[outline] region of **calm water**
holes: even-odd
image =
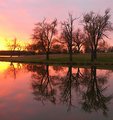
[[[104,70],[96,69],[95,65],[90,68],[78,68],[74,66],[62,67],[64,66],[53,66],[33,64],[28,64],[10,63],[0,62],[0,119],[3,120],[113,120],[113,70]]]

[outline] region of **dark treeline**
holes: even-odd
[[[35,55],[36,53],[32,51],[16,51],[18,50],[14,51],[6,50],[8,51],[0,51],[0,55],[7,56],[13,56],[26,55]]]
[[[83,15],[83,16],[79,18],[73,17],[72,13],[71,15],[70,13],[68,19],[64,20],[60,25],[61,25],[61,30],[58,31],[58,27],[59,23],[57,19],[50,21],[49,22],[45,19],[41,22],[37,22],[33,30],[32,39],[33,43],[27,46],[27,50],[31,50],[39,53],[43,53],[46,55],[46,59],[49,60],[49,54],[52,53],[68,53],[69,55],[69,60],[72,61],[72,57],[73,53],[79,53],[83,52],[85,53],[87,52],[91,54],[91,60],[93,61],[97,59],[97,52],[103,52],[112,51],[113,49],[113,47],[109,47],[109,49],[108,50],[108,45],[104,38],[107,38],[108,40],[108,36],[107,32],[113,30],[113,28],[112,24],[110,20],[111,15],[110,14],[110,10],[108,9],[106,9],[103,15],[96,13],[92,11]],[[76,28],[76,20],[77,20],[80,19],[80,22],[83,28],[82,29],[78,28]]]

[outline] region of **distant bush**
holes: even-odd
[[[9,56],[13,56],[26,55],[35,55],[36,53],[32,51],[0,51],[0,55]]]

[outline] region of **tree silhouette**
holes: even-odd
[[[82,73],[81,75],[80,70],[78,67],[77,72],[73,73],[72,70],[72,66],[71,64],[68,68],[67,74],[63,77],[61,79],[62,82],[60,87],[61,93],[61,98],[60,98],[62,103],[67,105],[68,109],[67,108],[68,111],[71,110],[72,107],[74,107],[73,102],[73,96],[74,98],[73,93],[72,95],[74,88],[76,90],[76,94],[78,92],[80,92],[80,88],[81,82],[80,80],[82,79]]]
[[[68,49],[69,56],[69,60],[72,61],[72,54],[73,40],[73,36],[74,26],[74,22],[76,19],[77,18],[73,18],[72,14],[69,14],[69,16],[68,20],[63,22],[62,25],[62,29],[61,38],[64,42],[66,45]]]
[[[34,72],[34,74],[32,76],[32,83],[33,93],[35,97],[35,100],[42,101],[43,105],[44,103],[44,102],[48,100],[55,104],[56,103],[56,99],[55,96],[56,92],[54,86],[55,82],[54,84],[54,80],[52,80],[52,78],[49,74],[49,66],[47,65],[37,65],[39,66],[35,65],[30,65],[32,66],[27,67],[31,69],[29,70]]]
[[[106,115],[107,115],[107,111],[108,111],[107,105],[112,98],[112,95],[106,96],[104,95],[104,91],[108,88],[105,85],[107,81],[107,76],[101,76],[97,77],[96,72],[96,68],[97,67],[93,66],[91,68],[91,72],[88,76],[87,74],[87,78],[88,80],[84,82],[88,82],[84,84],[86,85],[86,91],[83,91],[82,96],[82,107],[85,111],[90,112],[94,111],[92,110],[99,111],[97,110],[102,110],[103,114]],[[89,80],[88,78],[89,75]]]
[[[32,37],[35,42],[37,50],[38,49],[40,48],[41,50],[42,51],[46,53],[46,59],[49,60],[49,55],[52,44],[52,39],[53,41],[54,36],[57,32],[56,28],[57,24],[57,19],[56,19],[49,23],[45,21],[47,20],[45,19],[41,22],[37,22],[39,23],[35,24],[35,27],[33,32],[34,32],[32,36],[34,37]]]
[[[14,81],[17,77],[18,72],[23,68],[20,67],[22,67],[20,63],[16,63],[10,62],[10,64],[5,72],[6,77],[8,75],[9,75],[14,78]]]
[[[82,33],[80,29],[77,29],[74,33],[73,38],[75,39],[73,40],[75,45],[75,49],[77,49],[77,53],[80,53],[80,50],[83,45],[85,41],[85,34]]]
[[[101,41],[98,46],[97,51],[100,52],[107,52],[109,47],[108,43],[105,41]]]
[[[75,68],[71,66],[73,65],[68,66],[68,69],[65,75],[64,76],[50,75],[49,68],[49,66],[47,65],[30,65],[27,70],[33,71],[32,80],[33,95],[34,95],[36,100],[41,101],[42,101],[43,105],[46,101],[49,101],[55,104],[61,103],[62,104],[66,105],[68,111],[77,105],[74,104],[76,100],[75,95],[75,94],[80,96],[79,97],[81,98],[79,102],[82,106],[82,109],[87,112],[97,111],[101,110],[105,116],[106,115],[107,115],[108,108],[107,105],[110,101],[112,99],[112,95],[106,95],[103,93],[107,90],[107,86],[106,85],[109,74],[103,75],[97,75],[95,66],[92,66],[91,69],[85,68],[84,70],[80,71],[80,68],[76,68],[76,72],[74,69]],[[60,66],[59,68],[53,66],[54,70],[58,71],[59,70],[63,70],[65,69]]]
[[[17,39],[18,38],[14,38],[12,41],[7,43],[7,47],[12,51],[18,50],[19,51],[20,51],[22,47]],[[12,54],[11,52],[11,56],[12,58]]]
[[[97,14],[93,12],[88,13],[84,15],[83,20],[84,27],[85,33],[86,33],[90,44],[91,52],[91,61],[93,61],[97,59],[97,48],[100,41],[105,37],[109,38],[108,37],[106,32],[109,31],[113,30],[112,23],[110,21],[110,11],[108,8],[106,11],[105,9],[105,14],[103,15]]]

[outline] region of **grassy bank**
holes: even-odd
[[[67,63],[71,63],[69,61],[68,55],[66,54],[52,54],[51,56],[50,54],[50,59],[48,62],[45,58],[45,55],[38,55],[22,56],[12,57],[8,56],[10,57],[5,57],[1,56],[0,59],[0,61],[4,61],[15,62],[23,62],[27,63],[25,62],[32,63],[60,63],[58,64],[62,63],[60,64],[65,63],[63,64]],[[98,54],[97,56],[97,60],[93,62],[90,61],[90,54],[77,54],[73,55],[73,59],[72,64],[92,64],[105,65],[103,64],[109,65],[113,65],[113,53],[107,53],[105,54]]]
[[[0,61],[14,62],[25,63],[31,63],[46,64],[62,65],[66,65],[66,66],[70,64],[68,55],[66,54],[52,54],[51,56],[50,54],[50,59],[48,62],[45,58],[47,57],[44,55],[38,55],[22,56],[12,57],[8,56],[10,57],[5,57],[1,56],[0,59]],[[90,54],[77,54],[73,55],[73,58],[72,65],[83,67],[87,67],[93,65],[98,66],[98,68],[100,68],[113,69],[113,53],[109,53],[104,54],[98,54],[97,58],[99,58],[96,61],[92,62],[90,60]]]
[[[63,63],[61,62],[66,63],[67,61],[67,63],[69,62],[69,58],[67,54],[54,54],[50,55],[50,60],[48,61],[45,59],[47,57],[44,55],[34,55],[24,56],[10,57],[11,56],[7,57],[0,56],[0,61],[11,61],[22,62],[20,61],[24,62],[51,62],[49,63],[54,62],[56,62],[61,63],[59,62]],[[97,60],[93,63],[113,63],[113,53],[101,53],[97,54]],[[73,59],[72,63],[92,63],[90,60],[90,54],[75,54],[74,56],[73,54]]]

